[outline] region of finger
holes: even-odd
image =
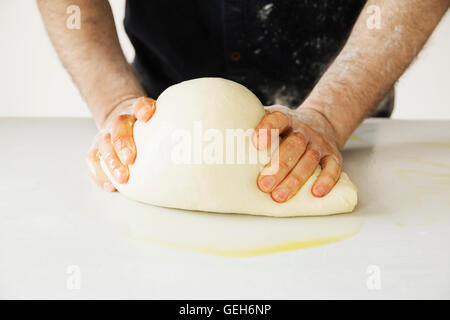
[[[85,162],[88,168],[91,177],[94,182],[101,188],[107,191],[113,192],[117,190],[110,181],[106,175],[101,167],[97,148],[95,148],[90,150],[85,159]]]
[[[314,172],[320,161],[320,154],[317,150],[308,148],[302,156],[298,162],[292,170],[287,176],[274,190],[271,195],[273,200],[277,202],[285,202],[294,196],[306,182],[311,176]]]
[[[156,110],[156,102],[154,99],[146,97],[140,97],[135,101],[133,105],[134,111],[136,118],[140,121],[146,122],[151,119]]]
[[[265,115],[255,129],[255,131],[252,137],[252,142],[255,147],[259,150],[263,150],[271,145],[271,130],[278,130],[279,135],[286,131],[289,126],[289,120],[288,116],[281,112],[276,111],[269,114]]]
[[[114,147],[114,149],[120,160],[124,165],[129,165],[135,162],[136,154],[136,149],[133,137],[133,127],[135,120],[134,116],[130,115],[120,115],[117,119],[113,125],[111,132],[111,141]]]
[[[336,159],[332,156],[328,156],[323,158],[321,162],[322,170],[312,188],[312,194],[317,197],[322,197],[328,194],[334,186],[338,180],[340,176],[341,170],[341,166]]]
[[[302,134],[293,133],[288,136],[280,145],[276,152],[272,156],[270,162],[266,165],[257,178],[257,184],[261,191],[269,193],[281,182],[296,164],[304,152],[307,144]]]
[[[122,184],[127,182],[129,174],[128,167],[123,165],[119,159],[115,151],[111,142],[111,136],[109,132],[100,139],[98,144],[101,160],[104,162],[105,168],[108,172],[115,180],[117,182]]]

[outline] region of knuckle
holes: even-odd
[[[138,110],[142,107],[142,103],[143,103],[141,99],[143,98],[141,97],[137,99],[136,99],[132,106],[133,110],[134,113],[136,114]]]
[[[271,119],[267,116],[266,115],[259,125],[257,129],[258,134],[263,134],[261,133],[266,132],[269,130],[273,127]]]
[[[129,136],[127,133],[118,131],[120,132],[115,132],[111,139],[111,142],[116,149],[120,149],[125,145],[127,145],[127,142],[129,138]]]
[[[304,137],[300,134],[292,134],[286,139],[287,147],[289,148],[296,149],[300,149],[305,147],[306,146],[306,142]]]
[[[124,122],[127,122],[129,119],[129,115],[125,114],[122,114],[118,116],[116,120],[116,123],[120,124]]]
[[[113,128],[114,130],[112,131],[122,131],[124,128],[131,127],[133,123],[132,119],[134,118],[128,114],[120,114],[115,120]]]
[[[270,116],[274,117],[278,117],[284,114],[283,113],[283,112],[280,111],[275,108],[272,108],[272,110],[270,110]]]
[[[134,104],[135,106],[143,103],[146,101],[146,97],[145,96],[141,96],[137,98],[134,102]]]
[[[295,185],[299,187],[304,184],[304,179],[301,175],[294,171],[293,170],[290,174],[290,180],[292,180]]]
[[[109,152],[107,153],[102,155],[102,159],[107,168],[111,170],[114,170],[120,167],[121,166],[120,162],[115,155]]]
[[[284,160],[280,160],[278,164],[278,172],[281,172],[282,174],[288,172],[291,168],[288,163]]]
[[[275,110],[273,111],[269,114],[273,117],[277,117],[278,119],[278,117],[282,118],[287,116],[282,112],[278,110]]]
[[[125,137],[122,133],[118,132],[116,132],[111,138],[111,143],[116,147],[120,147],[120,146],[125,138]]]
[[[272,123],[272,121],[277,123],[282,122],[282,123],[287,121],[289,120],[288,116],[284,113],[280,111],[277,110],[272,112],[266,117],[271,121]]]
[[[285,123],[289,123],[289,116],[286,114],[282,112],[278,112],[282,114],[279,116],[281,120]]]
[[[114,156],[110,155],[109,155],[105,158],[105,162],[110,165],[109,166],[109,167],[114,170],[119,168],[121,166],[119,161]]]
[[[144,97],[146,106],[149,108],[156,108],[156,100],[153,99],[148,97]]]
[[[319,163],[320,159],[321,159],[321,155],[319,151],[315,149],[309,149],[306,155],[308,158],[310,160],[315,163]]]
[[[263,124],[261,127],[256,130],[256,135],[257,133],[258,138],[263,137],[267,137],[269,136],[268,133],[270,130],[271,129],[270,124]]]
[[[303,142],[304,145],[305,143],[305,146],[308,140],[305,135],[303,129],[302,131],[300,127],[300,130],[296,131],[294,131],[291,135],[297,138]]]
[[[334,155],[329,155],[331,156],[326,156],[320,161],[322,161],[322,165],[327,168],[332,168],[336,170],[336,171],[340,171],[342,162],[340,161],[339,157],[338,157]]]
[[[337,178],[333,175],[329,173],[324,173],[321,177],[321,181],[324,183],[328,185],[332,185],[336,182]]]
[[[330,159],[336,162],[339,167],[341,167],[341,166],[343,159],[341,154],[339,153],[341,152],[336,152],[338,153],[334,153],[330,158],[332,158]]]

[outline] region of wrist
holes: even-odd
[[[111,66],[107,77],[109,81],[104,80],[105,76],[98,72],[94,72],[90,78],[84,82],[82,86],[78,85],[89,107],[98,127],[102,128],[107,120],[119,106],[127,105],[130,101],[146,95],[144,90],[134,73],[132,67],[126,63]]]
[[[314,104],[306,104],[304,103],[295,110],[304,116],[309,114],[309,118],[314,118],[317,123],[316,127],[321,128],[321,133],[326,137],[328,141],[333,141],[338,149],[342,148],[346,140],[345,133],[341,132],[341,127],[336,127],[332,118],[330,118],[330,114],[325,109],[322,104],[318,103]]]
[[[106,101],[99,103],[95,105],[90,108],[98,128],[103,128],[108,122],[110,118],[117,114],[117,112],[124,113],[131,113],[133,112],[131,107],[136,99],[142,96],[145,96],[145,93],[141,92],[134,92],[131,93],[120,95],[114,98],[111,98]]]

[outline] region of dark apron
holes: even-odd
[[[294,108],[300,105],[345,44],[353,26],[366,1],[362,0],[287,0],[283,1],[231,0],[157,0],[148,1],[127,0],[125,22],[125,27],[136,52],[134,64],[141,81],[148,95],[155,98],[169,86],[185,80],[202,77],[221,77],[236,81],[244,85],[257,95],[264,105],[281,104]],[[374,111],[373,116],[390,117],[394,104],[394,90],[392,90]]]

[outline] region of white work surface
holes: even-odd
[[[26,119],[2,118],[0,122],[0,133],[2,149],[0,160],[0,298],[132,298],[233,299],[361,298],[366,299],[389,298],[450,298],[450,121],[416,121],[368,120],[353,135],[344,151],[344,168],[358,188],[359,203],[354,213],[328,217],[284,219],[193,213],[155,207],[129,201],[117,193],[109,194],[98,189],[91,183],[83,160],[96,130],[92,121],[85,119]],[[340,241],[302,249],[249,257],[226,257],[159,245],[145,239],[167,235],[166,242],[184,242],[176,235],[191,236],[196,241],[226,244],[237,240],[251,243],[254,239],[245,240],[246,229],[269,243],[288,233],[316,232],[355,222],[360,223],[354,234]],[[80,280],[80,289],[67,286],[75,277]]]

